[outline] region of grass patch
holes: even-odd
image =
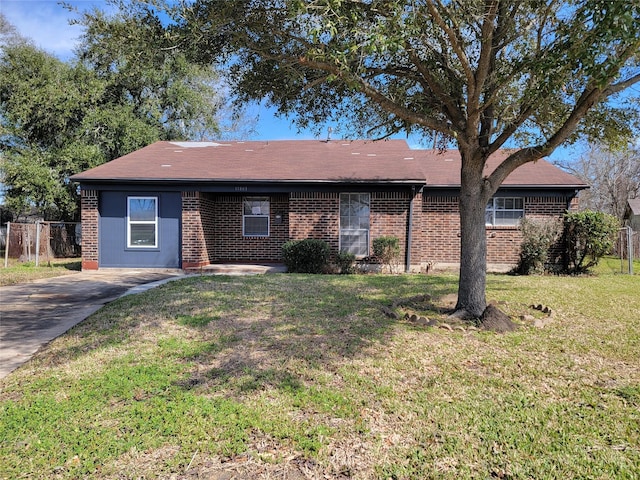
[[[601,259],[599,263],[594,269],[595,272],[599,274],[628,274],[629,272],[628,259],[621,259],[617,257],[607,256]],[[633,259],[633,271],[634,275],[640,275],[640,259]]]
[[[637,478],[640,474],[640,294],[640,277],[605,273],[581,277],[489,275],[488,296],[516,319],[531,312],[530,304],[545,303],[555,314],[542,330],[523,323],[516,332],[500,335],[485,332],[436,329],[385,317],[380,306],[427,293],[435,306],[449,303],[457,287],[454,275],[348,276],[278,275],[243,277],[191,277],[113,302],[38,353],[33,360],[4,379],[0,396],[0,478],[163,478],[188,474],[208,478],[243,475],[247,478],[522,478]],[[436,308],[423,314],[444,321]]]
[[[49,278],[81,272],[81,263],[80,259],[53,259],[48,262],[41,261],[39,266],[35,267],[35,262],[26,262],[20,263],[14,260],[10,260],[8,267],[4,269],[4,262],[0,268],[0,286],[4,286],[27,282],[39,279]]]

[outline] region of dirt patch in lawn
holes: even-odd
[[[479,325],[481,329],[502,333],[515,331],[517,327],[507,314],[503,312],[494,304],[490,304],[485,310],[479,321]]]

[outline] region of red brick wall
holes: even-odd
[[[318,238],[327,241],[335,254],[339,247],[339,193],[295,193],[270,196],[270,237],[242,237],[242,195],[218,195],[195,192],[182,192],[182,264],[184,268],[205,265],[212,262],[239,261],[281,261],[281,248],[283,243],[290,239]],[[411,256],[412,266],[429,262],[442,263],[458,263],[460,246],[458,196],[417,195],[413,199],[412,251]],[[408,192],[372,192],[371,197],[371,222],[370,241],[380,236],[393,235],[399,237],[404,262],[407,238]],[[99,213],[98,206],[99,198],[97,190],[81,190],[82,238],[82,269],[97,269],[99,265],[98,239]],[[510,227],[487,227],[487,263],[517,263],[521,237],[518,229]],[[561,217],[567,206],[564,197],[526,197],[525,202],[525,215],[529,218]],[[282,217],[281,223],[276,224],[276,213]],[[570,205],[575,208],[577,200]]]
[[[426,194],[422,196],[422,203],[419,208],[414,209],[414,228],[413,239],[415,252],[412,256],[412,263],[433,262],[453,263],[459,262],[460,236],[458,201],[458,196],[434,196]]]
[[[404,264],[406,260],[407,230],[407,222],[409,206],[409,192],[373,192],[371,195],[370,218],[370,253],[374,253],[372,245],[374,239],[383,236],[394,236],[398,238],[401,249],[400,256],[401,263]]]
[[[210,194],[204,193],[200,193],[200,217],[207,255],[207,258],[209,262],[213,261],[215,249],[214,240],[216,214],[214,197]]]
[[[211,261],[216,262],[244,261],[249,262],[276,262],[281,261],[281,247],[288,240],[289,230],[289,220],[288,195],[283,194],[269,196],[270,201],[269,210],[270,216],[269,237],[243,237],[243,195],[216,195],[210,197],[207,227],[205,229],[205,233],[208,240],[208,250]],[[280,215],[281,220],[278,224],[276,220],[276,215]]]
[[[97,270],[99,267],[99,243],[98,236],[99,214],[98,206],[99,202],[98,190],[81,190],[81,210],[82,232],[82,270]]]
[[[291,193],[289,199],[289,237],[294,240],[300,240],[308,238],[321,239],[329,243],[332,253],[338,252],[339,246],[339,193],[300,192],[302,193]]]
[[[201,192],[182,192],[182,267],[186,268],[202,266],[210,263],[207,248],[201,210],[205,210],[202,205],[206,200],[203,203],[203,198]]]
[[[427,194],[423,196],[421,208],[414,210],[413,246],[412,251],[412,265],[426,262],[445,263],[459,263],[460,235],[458,196],[440,196]],[[487,262],[491,264],[516,264],[519,257],[519,251],[522,238],[519,230],[515,227],[487,227]],[[564,197],[525,197],[525,217],[530,218],[559,218],[566,210],[567,204]]]
[[[299,239],[312,238],[321,239],[329,243],[332,253],[337,253],[339,249],[339,213],[340,193],[312,193],[292,193],[290,197],[290,225],[289,230],[291,239]],[[401,257],[404,261],[406,250],[407,219],[409,200],[409,193],[397,192],[372,192],[370,199],[370,241],[369,250],[372,254],[372,242],[376,237],[393,235],[399,238],[401,249]]]
[[[556,218],[560,219],[563,214],[567,211],[567,204],[565,199],[561,198],[529,197],[525,201],[529,202],[529,209],[525,204],[527,218],[532,219],[543,219]],[[554,246],[550,248],[550,257],[551,261],[560,262],[564,256],[564,248],[560,237]],[[578,204],[578,198],[573,198],[569,206],[569,211],[573,211],[577,210]]]

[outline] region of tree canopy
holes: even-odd
[[[227,62],[240,101],[266,98],[281,114],[292,114],[299,126],[320,125],[328,121],[336,122],[347,135],[383,138],[401,132],[421,132],[430,137],[435,131],[444,145],[456,144],[462,157],[460,206],[461,226],[461,267],[457,310],[463,315],[480,316],[485,308],[486,241],[484,223],[484,207],[506,177],[519,166],[550,154],[558,146],[586,135],[612,141],[631,136],[638,125],[638,103],[626,101],[619,95],[640,80],[640,3],[603,0],[313,0],[196,0],[166,9],[174,21],[166,26],[167,35],[202,63]],[[492,173],[484,169],[488,156],[507,146],[514,150]]]
[[[71,175],[126,154],[161,139],[194,139],[217,136],[217,115],[220,99],[217,89],[217,74],[211,65],[204,67],[188,61],[183,53],[172,48],[164,48],[162,32],[148,18],[141,16],[127,17],[120,13],[109,17],[98,10],[81,14],[79,21],[85,25],[86,31],[75,59],[66,63],[35,47],[2,18],[3,42],[0,53],[0,145],[2,155],[0,169],[5,187],[5,204],[16,216],[36,209],[48,220],[77,220],[79,216],[77,187],[66,180]]]

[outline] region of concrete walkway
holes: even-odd
[[[0,287],[0,380],[29,359],[40,348],[92,314],[104,305],[129,292],[136,293],[183,276],[184,272],[174,271],[126,270],[103,270],[95,272],[86,272],[4,287]]]
[[[285,273],[288,269],[282,264],[212,264],[202,267],[190,268],[186,270],[188,273],[208,275],[254,275],[276,273]]]

